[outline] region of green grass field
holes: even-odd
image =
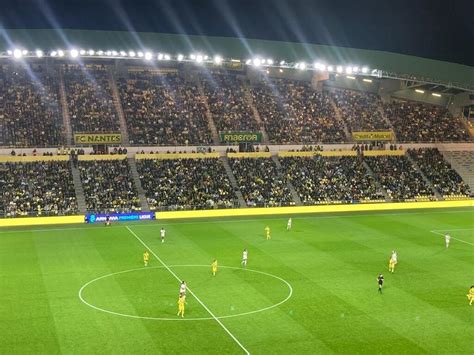
[[[432,211],[306,216],[293,216],[293,230],[286,232],[286,217],[181,221],[165,221],[137,224],[116,224],[111,227],[78,225],[0,230],[0,353],[216,353],[364,353],[473,353],[474,306],[469,306],[466,293],[474,281],[474,209],[447,209]],[[185,319],[177,318],[178,279],[184,279],[189,287]],[[388,261],[392,249],[397,249],[399,262],[394,274],[388,274]],[[385,284],[382,296],[377,291],[376,276],[380,272],[384,272]],[[246,271],[240,265],[243,248],[249,249],[249,261]],[[145,244],[151,251],[149,267],[144,268],[142,260]],[[211,275],[210,265],[216,257],[220,266],[216,277]],[[446,250],[443,235],[447,231],[453,238],[450,248]],[[162,225],[167,229],[166,243],[160,243],[159,230]],[[265,240],[263,231],[267,223],[272,230],[272,240]]]

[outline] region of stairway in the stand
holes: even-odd
[[[74,186],[78,208],[78,209],[81,214],[85,214],[87,209],[85,197],[80,176],[80,173],[77,167],[76,168],[71,160],[70,164],[72,172]]]
[[[346,136],[347,142],[352,142],[354,141],[347,125],[341,114],[339,109],[336,104],[334,99],[330,93],[328,94],[330,101],[331,105],[335,113],[336,119],[341,125]]]
[[[143,189],[137,168],[135,159],[133,158],[128,158],[128,164],[130,168],[132,177],[136,188],[137,190],[140,201],[141,210],[144,211],[149,211],[149,207],[144,189]]]
[[[365,168],[369,174],[374,179],[378,192],[383,194],[384,197],[386,202],[388,202],[392,201],[392,200],[385,189],[382,186],[376,175],[364,159],[363,161],[362,161]]]
[[[262,135],[263,143],[268,144],[269,142],[269,138],[267,132],[266,132],[264,123],[257,109],[254,104],[252,95],[248,86],[244,85],[244,91],[245,99],[247,103],[250,107],[252,111],[255,120],[258,124],[262,133]]]
[[[206,110],[206,115],[208,122],[208,126],[212,136],[213,143],[219,145],[220,141],[217,129],[211,112],[209,106],[207,99],[207,97],[204,92],[204,90],[201,83],[197,82],[198,91]]]
[[[237,196],[240,208],[244,208],[248,206],[247,205],[243,196],[242,193],[239,188],[236,180],[231,168],[227,157],[225,156],[221,156],[220,159],[223,164],[224,168],[226,172],[230,182]]]
[[[474,192],[474,151],[440,151],[446,161],[450,163],[452,168],[460,175],[464,182],[468,184],[472,192]]]
[[[392,123],[388,117],[386,116],[382,106],[380,105],[378,105],[378,112],[379,112],[381,116],[387,124],[390,129],[391,129],[393,136],[393,141],[397,143],[397,139],[396,132]]]
[[[301,200],[299,195],[293,185],[287,179],[287,187],[289,190],[291,194],[293,200],[297,206],[302,206],[303,204]],[[285,180],[286,178],[284,175],[283,168],[276,155],[272,155],[272,159],[275,164],[277,168],[278,174],[278,176]]]
[[[63,66],[59,66],[59,92],[62,115],[63,121],[64,133],[66,140],[66,144],[70,147],[72,144],[72,130],[69,112],[68,108],[66,92],[65,88],[63,70]]]
[[[439,200],[443,200],[443,198],[439,191],[435,188],[431,181],[428,179],[419,166],[416,161],[412,158],[408,152],[405,155],[410,162],[418,173],[421,175],[424,181],[431,190],[435,193],[435,197]]]
[[[111,88],[114,105],[119,119],[120,129],[122,137],[122,142],[125,146],[129,144],[129,137],[125,117],[122,106],[118,89],[116,83],[114,72],[112,68],[113,67],[109,67],[109,84]]]

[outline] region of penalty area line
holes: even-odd
[[[451,236],[451,238],[460,242],[474,246],[474,244],[463,240],[458,238],[454,237]],[[429,232],[437,235],[444,236],[445,236],[446,233],[440,233],[440,231],[438,230],[432,230]],[[454,231],[456,230],[442,230],[446,232]],[[457,229],[460,230],[471,230],[469,229]]]
[[[250,353],[242,344],[229,330],[214,314],[197,296],[188,286],[187,289],[189,292],[198,302],[210,315],[226,332],[239,346],[245,353],[245,354],[250,355]],[[168,270],[180,283],[182,278],[179,278],[177,274],[166,265],[162,259],[140,238],[129,226],[125,226],[131,234],[160,262],[166,270]]]

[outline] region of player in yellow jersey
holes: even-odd
[[[217,261],[215,258],[211,266],[212,267],[212,271],[214,277],[215,276],[217,271]]]
[[[145,251],[143,254],[144,267],[145,266],[149,265],[148,264],[149,259],[149,255],[148,251]]]
[[[469,301],[469,305],[473,305],[472,304],[474,301],[474,285],[472,286],[471,286],[468,294],[467,295],[468,298],[470,302]]]
[[[389,263],[389,272],[392,272],[393,274],[394,270],[396,263],[392,258],[390,258]]]
[[[269,226],[267,225],[264,230],[266,235],[266,239],[268,240],[271,239],[270,230]]]
[[[178,312],[177,314],[178,316],[181,315],[181,317],[184,317],[184,313],[186,301],[186,295],[184,294],[180,294],[179,298],[177,304],[178,302]]]

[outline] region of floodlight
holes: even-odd
[[[266,64],[266,60],[265,59],[261,59],[261,64]]]
[[[343,67],[341,66],[337,66],[336,70],[338,73],[342,73],[343,69]]]
[[[56,51],[52,51],[50,54],[51,57],[56,57],[57,56],[57,52]]]
[[[279,69],[279,72],[282,73],[283,73],[283,69]]]
[[[172,57],[168,54],[165,54],[164,57],[165,60],[170,60],[171,58]]]
[[[415,88],[415,92],[423,94],[425,91],[424,90],[416,89]]]
[[[353,67],[350,66],[346,67],[346,74],[352,74],[352,68]]]
[[[370,79],[364,78],[363,81],[368,83],[372,83],[372,80]]]
[[[19,49],[14,49],[13,54],[14,57],[18,59],[22,57],[22,55],[23,55],[21,50]]]
[[[252,63],[251,59],[247,59],[245,63],[247,65],[251,65],[251,61]]]
[[[359,67],[355,66],[352,68],[352,70],[354,73],[358,73],[359,71]]]
[[[362,69],[362,73],[366,74],[367,72],[368,74],[369,69],[367,67],[363,67]]]
[[[85,55],[86,53],[86,51],[82,49],[79,51],[80,56],[81,55]]]
[[[308,65],[304,62],[300,62],[302,63],[299,63],[299,69],[301,70],[305,70],[307,66]]]
[[[347,78],[353,80],[357,79],[353,76],[349,76],[348,74]]]
[[[63,57],[64,55],[64,51],[62,50],[58,50],[57,54],[58,54],[59,57]]]
[[[191,60],[195,60],[196,59],[196,55],[195,54],[191,54],[190,56]]]
[[[74,58],[78,57],[79,53],[76,49],[72,49],[71,51],[70,49],[70,55],[73,59]]]
[[[206,54],[204,57],[204,60],[208,60],[209,58]]]
[[[14,53],[10,50],[8,50],[7,53],[8,55],[12,55]]]
[[[328,72],[333,72],[334,71],[334,67],[330,65],[327,67]]]
[[[43,51],[38,49],[35,53],[36,53],[36,57],[41,58],[39,57],[43,57]]]
[[[111,56],[112,55],[112,51],[109,50],[104,53],[108,56]]]
[[[22,53],[22,55],[26,56],[28,53],[28,51],[27,50],[23,50]]]
[[[145,59],[147,60],[151,60],[152,58],[152,53],[148,52],[146,52],[145,55]]]
[[[128,55],[127,54],[125,51],[120,51],[120,55],[124,57]]]
[[[280,64],[281,66],[286,64],[284,60],[280,61]]]
[[[114,50],[112,52],[112,56],[117,56],[118,54],[118,52]]]
[[[274,63],[273,59],[267,59],[267,64],[269,65],[273,65]]]
[[[254,60],[253,58],[253,65],[257,66],[257,67],[261,65],[261,60],[259,58],[255,58]]]
[[[163,60],[164,56],[162,53],[158,53],[158,57],[157,55],[158,60]]]
[[[184,59],[184,55],[180,54],[178,54],[177,59],[178,61],[182,61]]]
[[[436,93],[432,93],[432,96],[439,97],[441,97],[441,94]]]
[[[97,55],[101,56],[105,53],[101,50],[99,50],[98,52],[97,50]]]
[[[222,63],[222,57],[218,56],[215,56],[214,59],[215,64],[219,64],[218,65]]]
[[[133,51],[129,51],[129,56],[131,57],[135,57],[136,55],[137,54]]]
[[[95,51],[91,49],[89,51],[88,49],[88,54],[91,56],[95,54]]]
[[[140,52],[137,52],[138,57],[142,58],[144,56],[143,52],[139,51]]]

